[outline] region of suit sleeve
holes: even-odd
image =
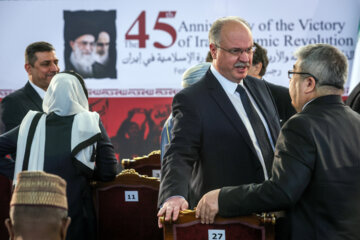
[[[311,176],[315,161],[315,148],[309,132],[304,126],[307,126],[306,122],[302,121],[301,118],[291,118],[285,125],[281,131],[276,147],[272,173],[272,178],[260,184],[252,184],[229,187],[223,187],[220,192],[219,199],[219,215],[227,217],[234,216],[246,215],[268,211],[286,210],[295,204],[301,196],[310,182]]]
[[[185,197],[187,200],[188,194],[188,185],[191,175],[194,163],[198,160],[199,154],[201,135],[201,120],[199,112],[196,108],[196,104],[192,101],[182,92],[181,92],[174,97],[172,107],[173,122],[172,137],[171,141],[165,153],[161,169],[161,178],[158,203],[159,206],[168,198],[176,195]]]
[[[20,101],[18,99],[10,97],[6,97],[2,100],[1,104],[2,110],[2,121],[5,127],[5,132],[6,132],[12,129],[20,124],[23,118],[26,114],[27,112],[24,108]]]
[[[4,175],[10,179],[13,179],[14,170],[15,166],[15,161],[12,159],[7,158],[6,155],[11,154],[16,154],[17,140],[19,128],[18,126],[10,131],[7,132],[1,135],[0,136],[0,175]]]
[[[109,138],[105,129],[100,120],[100,126],[102,138],[97,142],[97,144],[96,165],[95,172],[94,176],[95,180],[106,181],[110,181],[114,179],[116,175],[116,171],[117,161],[115,157],[115,154],[113,146],[111,143]]]

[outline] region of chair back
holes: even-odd
[[[95,182],[92,184],[93,188],[95,209],[97,217],[98,239],[131,239],[135,240],[139,239],[163,239],[162,232],[157,225],[157,202],[159,186],[159,179],[140,175],[132,169],[127,169],[118,174],[113,182]]]
[[[227,218],[216,216],[213,224],[202,224],[200,220],[195,217],[195,210],[186,210],[180,212],[178,220],[174,222],[164,222],[164,218],[160,218],[164,225],[163,231],[164,233],[164,240],[194,240],[203,239],[226,240],[236,240],[240,239],[245,240],[274,240],[274,233],[275,217],[267,217],[266,215],[260,216],[255,215],[239,217]]]
[[[141,157],[137,157],[132,159],[123,159],[121,162],[124,169],[135,169],[139,174],[146,175],[151,177],[155,177],[160,178],[161,160],[160,154],[160,150],[156,150],[147,155]]]

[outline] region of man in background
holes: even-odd
[[[109,60],[109,50],[110,40],[110,36],[106,31],[102,31],[98,34],[98,38],[96,42],[96,61],[101,64],[106,65],[108,65],[107,64]]]
[[[352,108],[355,111],[359,113],[360,113],[360,84],[359,82],[349,95],[346,101],[346,104]]]
[[[59,72],[58,59],[55,52],[55,48],[49,43],[45,42],[34,42],[27,47],[25,53],[25,69],[28,74],[28,81],[24,87],[10,94],[3,99],[1,103],[2,107],[2,121],[5,127],[5,131],[8,131],[20,124],[22,120],[29,110],[43,111],[42,108],[42,100],[53,76]]]
[[[93,31],[85,29],[80,29],[72,36],[72,40],[70,40],[69,44],[72,50],[71,54],[69,59],[71,64],[68,70],[73,70],[78,73],[84,78],[93,77],[94,72],[93,71],[93,65],[95,62],[94,56],[95,42],[95,37],[92,32]]]
[[[6,219],[5,224],[8,230],[11,240],[29,240],[33,239],[39,240],[43,239],[50,240],[65,240],[68,227],[71,221],[67,214],[68,206],[66,192],[66,182],[59,176],[42,172],[31,172],[26,171],[18,173],[18,182],[15,188],[10,205],[10,218]]]
[[[320,240],[337,239],[359,239],[360,233],[360,157],[359,153],[360,139],[360,115],[344,104],[341,98],[348,72],[348,64],[346,56],[338,49],[328,44],[314,44],[300,48],[295,54],[297,60],[292,70],[288,72],[290,80],[290,95],[294,107],[298,113],[288,120],[282,128],[276,145],[274,162],[271,178],[260,184],[255,183],[236,186],[223,187],[212,191],[204,195],[197,206],[196,215],[205,223],[212,223],[216,214],[227,217],[285,209],[290,220],[291,240],[316,239]]]
[[[259,44],[255,43],[254,44],[256,48],[253,57],[253,61],[248,73],[248,75],[261,79],[265,81],[269,88],[271,92],[278,110],[280,121],[282,126],[296,111],[291,104],[291,100],[288,88],[278,85],[276,85],[264,80],[263,78],[266,72],[267,67],[269,62],[267,54],[267,50],[262,47]]]
[[[248,70],[252,62],[253,48],[253,40],[250,28],[246,21],[237,17],[225,17],[217,20],[212,24],[209,34],[209,43],[213,61],[210,68],[202,79],[193,85],[184,89],[174,96],[172,107],[173,123],[173,137],[165,154],[161,168],[161,178],[158,203],[161,207],[158,213],[158,217],[165,216],[165,221],[176,220],[180,210],[195,207],[200,198],[208,191],[224,186],[255,182],[259,183],[270,177],[273,155],[273,145],[277,138],[280,127],[275,105],[273,103],[270,92],[263,81],[252,77],[247,77]],[[256,118],[257,124],[253,125],[252,118]],[[160,221],[158,227],[162,227]],[[249,110],[248,114],[245,109]]]
[[[106,31],[101,30],[98,34],[97,41],[96,39],[95,61],[96,61],[93,66],[94,70],[94,77],[99,78],[115,78],[116,76],[115,63],[115,59],[114,52],[111,52],[114,54],[110,54],[110,49],[111,39],[110,34]]]

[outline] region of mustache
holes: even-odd
[[[250,64],[247,62],[239,62],[235,63],[234,67],[250,67]]]

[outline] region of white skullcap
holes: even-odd
[[[211,63],[209,62],[205,62],[193,66],[189,68],[183,73],[182,80],[182,84],[183,88],[185,88],[195,83],[201,79],[205,74],[211,65]]]

